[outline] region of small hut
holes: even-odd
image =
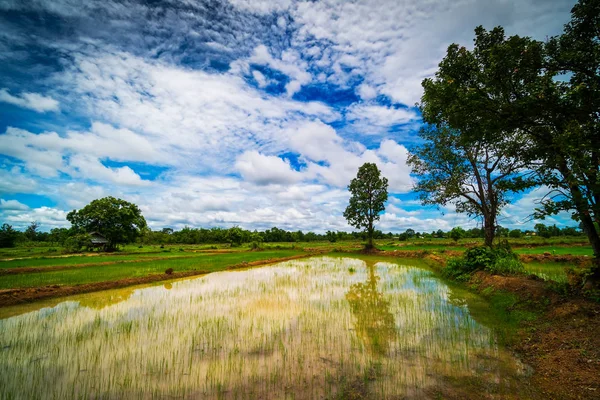
[[[89,233],[90,239],[90,247],[95,248],[100,248],[105,249],[109,242],[103,235],[98,232],[91,232]]]

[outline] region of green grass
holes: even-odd
[[[181,257],[200,257],[209,253],[174,252],[152,253],[146,253],[123,255],[116,254],[92,256],[85,256],[77,255],[65,257],[39,258],[34,258],[4,261],[0,261],[0,269],[6,269],[27,267],[44,268],[42,267],[62,266],[84,264],[111,262],[121,262],[134,261],[147,258],[162,258],[169,259]]]
[[[552,280],[561,283],[567,282],[567,276],[565,272],[565,268],[571,265],[568,264],[547,261],[549,262],[534,262],[524,263],[525,271],[528,273],[536,275],[546,280]]]
[[[215,255],[202,255],[196,258],[179,259],[175,258],[162,260],[134,263],[128,263],[71,269],[45,272],[4,276],[0,278],[0,289],[27,287],[36,287],[50,285],[72,285],[107,281],[146,276],[150,274],[164,273],[165,269],[172,268],[176,272],[195,270],[215,271],[223,269],[231,265],[265,259],[287,257],[302,254],[302,251],[292,250],[249,252],[230,253]]]
[[[515,253],[522,254],[538,254],[549,253],[553,255],[560,255],[593,256],[593,251],[591,246],[572,246],[568,247],[564,246],[542,246],[538,247],[534,247],[530,248],[524,247],[518,247],[513,249]]]

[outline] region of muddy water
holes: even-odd
[[[486,308],[481,299],[449,287],[430,272],[418,267],[348,258],[317,257],[243,271],[222,272],[152,287],[102,292],[79,296],[30,312],[25,309],[3,309],[8,315],[22,313],[0,320],[0,398],[181,398],[284,399],[359,398],[385,399],[410,398],[536,398],[527,386],[527,368],[498,344],[494,328],[477,322],[469,310]]]

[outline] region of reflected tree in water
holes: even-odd
[[[368,278],[366,282],[353,284],[347,293],[346,298],[350,305],[353,314],[356,320],[355,327],[356,332],[373,354],[386,355],[390,347],[390,343],[393,339],[395,335],[395,322],[393,314],[390,311],[390,305],[389,301],[385,300],[382,292],[378,291],[377,285],[380,278],[375,273],[375,268],[373,263],[367,263],[368,274]]]

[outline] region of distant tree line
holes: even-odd
[[[193,228],[187,226],[180,230],[165,228],[158,230],[144,229],[136,240],[141,244],[155,245],[174,244],[224,244],[241,245],[242,243],[307,242],[328,241],[333,243],[338,241],[367,240],[367,232],[326,231],[322,234],[313,232],[293,231],[289,231],[275,227],[262,231],[252,230],[246,230],[239,227],[225,228]],[[32,222],[24,231],[20,231],[5,223],[0,229],[0,247],[6,248],[31,243],[42,244],[52,246],[83,247],[81,229],[67,228],[54,228],[47,232],[39,231],[40,223]],[[405,241],[415,239],[450,238],[456,240],[467,238],[484,238],[484,230],[480,228],[464,229],[460,227],[456,227],[449,231],[437,230],[430,232],[419,232],[410,228],[401,233],[385,233],[380,230],[374,230],[373,239],[385,239]],[[509,229],[501,226],[496,227],[497,236],[505,238],[518,238],[533,234],[545,238],[565,236],[582,236],[583,232],[577,227],[565,227],[561,228],[555,225],[549,226],[540,223],[535,225],[534,230]]]

